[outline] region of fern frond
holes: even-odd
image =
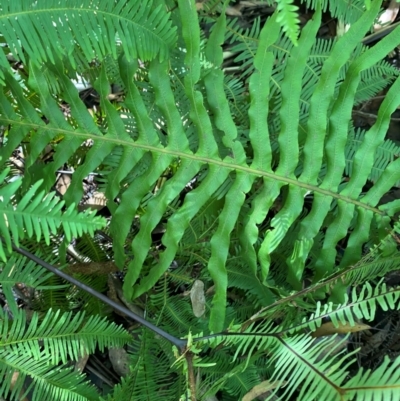
[[[176,401],[178,394],[183,394],[186,385],[182,375],[178,375],[170,368],[174,361],[171,346],[160,339],[155,340],[153,334],[146,331],[140,330],[132,344],[130,356],[131,359],[130,363],[131,369],[129,376],[123,379],[122,383],[114,388],[114,392],[108,396],[107,401],[150,401],[158,398],[168,401]],[[169,371],[168,375],[164,374]]]
[[[262,27],[259,19],[248,31],[239,31],[220,13],[207,40],[201,33],[194,1],[180,0],[172,16],[180,35],[179,44],[171,53],[167,27],[171,27],[163,1],[135,3],[84,1],[80,15],[66,12],[53,26],[53,0],[44,0],[43,18],[31,19],[30,8],[16,4],[16,13],[26,10],[27,16],[0,26],[13,52],[25,58],[27,74],[21,79],[4,67],[0,100],[0,125],[6,128],[0,155],[3,165],[22,142],[25,158],[24,177],[0,187],[11,217],[0,221],[0,227],[14,240],[35,236],[56,242],[49,252],[65,263],[65,243],[52,237],[62,226],[66,240],[85,231],[92,233],[100,224],[88,215],[68,214],[83,197],[82,181],[90,174],[99,173],[110,212],[110,231],[115,255],[106,256],[93,241],[84,241],[82,251],[93,259],[111,257],[126,271],[123,296],[144,308],[147,319],[179,336],[191,332],[199,337],[185,349],[197,356],[200,398],[221,391],[226,399],[239,399],[262,380],[270,380],[276,387],[266,397],[334,400],[353,396],[357,382],[347,382],[352,355],[343,349],[342,354],[332,352],[340,345],[332,337],[316,341],[310,334],[328,317],[337,325],[375,317],[376,308],[399,309],[399,291],[381,284],[361,286],[363,281],[381,276],[397,265],[397,244],[387,236],[398,230],[393,217],[400,209],[399,200],[378,206],[387,190],[400,181],[400,162],[383,141],[392,114],[400,104],[400,77],[381,59],[400,42],[399,27],[370,49],[359,45],[379,12],[380,1],[375,1],[339,40],[325,43],[316,39],[321,19],[320,8],[302,31],[296,47],[282,32],[277,12]],[[41,319],[37,313],[29,323],[11,301],[14,320],[1,315],[0,373],[20,372],[21,381],[29,376],[37,380],[39,396],[78,399],[52,389],[62,387],[66,379],[55,365],[106,346],[126,344],[129,335],[97,316],[84,321],[83,314],[49,312]],[[140,327],[134,334],[131,373],[108,399],[127,400],[180,399],[188,390],[184,361],[162,339]],[[394,80],[379,111],[376,124],[353,144],[348,138],[353,106]],[[93,58],[94,69],[83,73],[90,77],[100,100],[99,112],[91,116],[71,79]],[[222,45],[242,35],[243,39],[236,50],[249,80],[241,84],[224,76]],[[60,204],[47,194],[61,165],[73,163],[72,182],[65,196],[68,223],[64,227]],[[210,291],[206,294],[205,315],[199,318],[191,311],[187,289],[194,279],[202,279]],[[135,44],[141,33],[126,37],[131,21],[117,27],[114,22],[130,16],[135,26],[138,14],[154,30],[143,35],[145,44]],[[1,269],[7,301],[13,294],[13,259]],[[50,284],[27,269],[20,277],[37,288],[38,299],[46,297],[40,288]],[[121,104],[110,101],[110,86],[115,80],[124,90]],[[69,307],[86,307],[86,300],[73,290],[61,296],[69,296]],[[50,143],[55,155],[45,165],[36,161]],[[35,56],[37,29],[47,24],[41,50]],[[41,379],[49,372],[60,374],[60,382],[52,387]],[[27,358],[51,361],[51,367],[33,366]],[[165,32],[165,47],[147,38]],[[103,278],[91,277],[81,279],[92,286],[102,285]],[[368,247],[375,247],[376,253],[355,265]],[[390,385],[382,370],[375,378],[383,382],[385,394]],[[43,212],[36,220],[17,216],[26,212]],[[342,303],[316,303],[328,294]],[[69,39],[79,32],[81,37],[68,53]],[[33,38],[26,38],[20,28],[22,18]],[[56,29],[54,44],[61,47],[47,46],[48,35]],[[156,228],[163,227],[161,242],[154,240]],[[68,117],[60,109],[60,100],[69,105]],[[293,30],[293,8],[286,23]],[[378,75],[387,75],[386,80],[373,81]],[[363,373],[358,379],[362,385],[368,376]],[[19,395],[23,384],[18,384],[13,391]],[[267,308],[255,316],[254,307]],[[0,390],[9,393],[6,382]],[[57,209],[58,221],[50,212]],[[353,169],[348,175],[349,158]],[[73,385],[82,378],[71,378]]]
[[[267,349],[270,357],[267,363],[273,367],[273,372],[269,380],[276,383],[277,388],[270,393],[267,400],[274,399],[278,390],[283,387],[279,394],[280,399],[289,399],[298,389],[298,383],[302,383],[299,399],[312,399],[320,397],[325,400],[339,400],[347,374],[345,367],[351,360],[352,354],[335,356],[335,349],[341,345],[332,337],[326,337],[316,344],[314,339],[308,335],[299,335],[287,337],[282,337],[273,330],[268,334],[254,333],[247,335],[251,332],[236,335],[232,334],[224,338],[224,346],[236,345],[237,350],[234,359],[246,358],[239,368],[244,371],[253,360]],[[210,346],[213,348],[218,345],[221,339]]]
[[[77,401],[98,400],[99,395],[93,386],[84,381],[86,377],[74,371],[71,368],[63,369],[53,365],[49,365],[45,357],[35,360],[29,356],[13,353],[0,349],[0,376],[3,384],[0,388],[0,396],[6,396],[13,400],[18,400],[23,399],[31,390],[32,401],[48,400]],[[30,386],[24,387],[26,377],[32,380]]]
[[[379,145],[374,156],[374,164],[370,172],[368,179],[373,182],[376,182],[388,165],[396,159],[400,154],[400,147],[390,140],[387,139]],[[346,147],[346,172],[349,176],[353,176],[353,170],[354,156],[364,139],[365,131],[359,129],[351,132],[348,139],[348,143]],[[393,185],[398,187],[400,183],[398,182]]]
[[[311,266],[315,271],[314,281],[332,273],[336,253],[335,246],[346,234],[355,215],[359,219],[351,235],[342,263],[351,263],[360,254],[373,218],[384,213],[375,207],[381,195],[396,181],[397,160],[393,161],[367,195],[360,201],[360,183],[367,181],[375,150],[379,145],[391,113],[397,106],[400,81],[395,82],[382,106],[378,121],[363,141],[368,151],[360,147],[355,157],[368,154],[368,164],[358,169],[344,189],[340,186],[345,164],[344,151],[351,111],[361,72],[373,66],[399,40],[399,30],[394,31],[376,46],[362,53],[351,62],[336,100],[331,104],[342,69],[352,56],[364,33],[376,14],[378,6],[374,5],[333,47],[321,70],[320,80],[310,98],[310,110],[302,155],[304,166],[299,176],[297,167],[300,161],[300,136],[298,130],[300,119],[299,99],[302,95],[301,82],[319,25],[318,16],[303,30],[298,47],[290,51],[281,84],[283,101],[280,116],[281,133],[277,139],[279,158],[276,168],[267,126],[269,86],[264,84],[270,79],[274,62],[274,45],[279,36],[278,24],[273,16],[262,30],[249,87],[251,103],[248,112],[250,124],[249,140],[252,148],[251,165],[240,140],[224,92],[223,74],[221,70],[225,20],[221,15],[205,49],[205,53],[211,64],[202,78],[200,56],[200,40],[196,13],[185,2],[180,10],[183,16],[183,37],[186,42],[185,67],[183,79],[189,114],[183,119],[172,90],[168,64],[153,60],[150,64],[148,79],[154,93],[155,104],[168,132],[166,144],[160,139],[158,126],[152,122],[144,100],[133,78],[139,65],[123,56],[119,59],[121,77],[127,90],[125,105],[134,118],[138,133],[135,139],[125,131],[125,125],[119,114],[107,98],[109,87],[105,67],[94,85],[100,95],[108,130],[104,135],[96,125],[79,98],[73,85],[63,72],[62,63],[58,62],[50,67],[59,78],[63,98],[70,104],[72,120],[68,123],[59,110],[39,68],[32,64],[30,83],[40,95],[42,110],[50,121],[46,126],[23,96],[12,77],[6,76],[13,95],[25,109],[23,126],[17,114],[10,110],[7,96],[2,97],[2,121],[13,126],[9,143],[0,151],[5,158],[30,129],[36,129],[42,134],[31,137],[32,152],[25,163],[32,165],[37,155],[54,135],[61,134],[66,138],[58,146],[53,163],[49,163],[43,172],[44,186],[50,188],[52,173],[71,156],[84,140],[94,140],[84,162],[77,170],[65,197],[68,202],[78,202],[82,193],[81,181],[98,167],[115,148],[122,149],[119,161],[107,178],[106,197],[111,201],[120,195],[120,205],[109,202],[112,212],[111,231],[116,261],[122,266],[126,257],[124,245],[141,202],[172,163],[176,163],[177,169],[147,204],[145,213],[140,218],[140,229],[132,243],[134,258],[129,264],[124,287],[128,297],[138,297],[152,287],[173,262],[184,233],[204,205],[216,196],[221,196],[224,203],[219,216],[217,228],[210,239],[211,253],[208,268],[216,286],[210,326],[218,332],[224,322],[227,275],[225,264],[229,251],[231,234],[239,221],[243,226],[240,235],[243,256],[254,274],[260,274],[261,282],[265,283],[278,246],[294,224],[301,224],[286,262],[290,284],[299,288],[307,259],[317,236],[327,220],[333,199],[337,200],[338,208],[321,246],[316,248]],[[166,213],[171,203],[179,197],[192,179],[198,180],[197,186],[186,194],[182,205],[169,217],[159,261],[145,276],[140,276],[152,242],[151,233]],[[286,194],[283,207],[275,216],[261,246],[257,245],[259,227],[282,190]],[[147,167],[135,180],[135,184],[121,191],[120,184],[145,158]],[[308,215],[302,216],[304,197],[309,192],[313,193],[313,205]],[[243,213],[246,197],[257,185],[261,189],[255,193],[248,214]],[[191,148],[186,129],[189,125],[198,139],[196,148]],[[321,184],[320,177],[323,165],[327,169]],[[329,135],[325,143],[329,116]],[[217,142],[215,128],[222,139]],[[262,270],[256,273],[259,262]],[[200,91],[204,82],[205,92]]]
[[[298,325],[293,325],[288,332],[297,332],[301,328],[307,327],[313,331],[322,324],[322,318],[329,317],[335,326],[338,327],[340,323],[344,325],[348,323],[353,327],[355,324],[355,319],[363,319],[367,321],[373,321],[378,305],[384,310],[398,310],[400,305],[398,301],[400,296],[400,288],[387,288],[385,283],[380,283],[373,288],[368,282],[358,290],[354,287],[350,296],[346,298],[344,305],[335,306],[332,302],[323,306],[317,301],[316,309],[309,319]]]
[[[64,138],[58,145],[53,162],[47,164],[40,174],[47,189],[51,187],[55,171],[70,158],[85,140],[93,141],[84,161],[77,169],[65,197],[68,203],[79,202],[82,194],[81,180],[98,168],[116,148],[120,152],[108,174],[105,192],[113,215],[110,229],[117,264],[122,268],[127,258],[125,240],[129,237],[134,219],[140,220],[140,229],[132,242],[133,259],[129,260],[124,286],[127,298],[137,298],[152,288],[173,263],[187,229],[206,204],[218,198],[221,204],[218,222],[208,241],[212,249],[207,268],[215,284],[215,294],[211,311],[210,330],[219,331],[224,326],[228,280],[226,268],[233,232],[240,237],[241,254],[248,266],[248,272],[258,276],[272,303],[274,296],[268,285],[268,278],[275,265],[282,265],[281,275],[286,275],[292,288],[301,288],[306,264],[312,271],[314,283],[332,274],[336,260],[338,243],[351,232],[341,265],[350,265],[360,258],[363,246],[375,224],[380,226],[377,242],[391,223],[383,209],[375,207],[384,193],[399,180],[398,159],[391,162],[372,188],[363,196],[361,192],[374,164],[374,156],[381,143],[392,113],[400,102],[400,79],[396,80],[382,105],[376,123],[366,135],[354,158],[354,174],[346,184],[342,183],[346,164],[345,149],[352,108],[363,72],[373,67],[400,41],[400,30],[395,30],[374,47],[358,53],[360,41],[378,13],[379,4],[375,3],[333,46],[318,74],[319,80],[310,96],[309,114],[302,134],[298,129],[302,116],[300,102],[303,78],[308,76],[308,57],[312,52],[320,18],[319,12],[304,28],[297,47],[288,49],[281,82],[280,133],[275,142],[270,139],[268,121],[272,105],[269,84],[276,58],[276,43],[279,39],[279,26],[274,15],[262,29],[254,62],[254,72],[249,79],[249,148],[244,148],[224,93],[222,45],[226,23],[224,13],[220,16],[204,50],[207,65],[202,60],[197,12],[187,1],[180,4],[185,65],[177,72],[166,62],[151,60],[145,88],[151,88],[158,121],[152,121],[142,84],[134,79],[139,65],[122,54],[119,60],[120,75],[126,89],[124,105],[132,117],[137,133],[133,136],[128,132],[121,114],[107,98],[110,89],[105,65],[94,85],[101,99],[107,130],[102,133],[80,99],[74,86],[64,72],[63,63],[59,60],[48,66],[59,80],[62,98],[71,106],[71,119],[65,120],[40,68],[31,63],[29,84],[39,94],[41,111],[50,122],[45,123],[25,98],[15,79],[6,73],[7,88],[21,106],[22,119],[11,107],[9,91],[0,98],[1,122],[12,126],[6,146],[0,150],[5,161],[17,144],[30,134],[31,152],[26,161],[28,167],[33,165],[38,155],[56,134]],[[144,268],[152,245],[152,232],[167,214],[168,220],[157,262],[150,269]],[[283,202],[270,222],[264,237],[260,239],[260,225],[268,221],[268,215],[278,202]],[[293,245],[286,249],[284,261],[278,251],[288,232],[293,233]],[[174,171],[155,192],[156,184],[173,163]],[[121,188],[121,183],[143,167],[132,185]],[[137,210],[151,191],[144,214],[138,215]],[[184,89],[176,100],[173,92],[178,82]],[[313,201],[307,214],[304,209],[306,195]],[[176,210],[169,207],[182,197]],[[391,204],[388,210],[393,214],[398,206]],[[27,186],[32,177],[28,176],[24,180]],[[195,181],[194,188],[188,188],[188,183]]]
[[[251,275],[244,266],[239,264],[233,263],[228,265],[227,264],[228,282],[229,283],[228,287],[233,287],[245,290],[246,292],[246,301],[251,294],[254,298],[251,302],[254,308],[256,305],[257,307],[269,305],[273,302],[273,298],[270,291],[266,286],[262,284],[259,278],[255,275]]]
[[[63,5],[54,0],[48,0],[35,4],[21,2],[17,4],[11,0],[2,2],[2,15],[0,19],[0,29],[5,39],[11,46],[11,51],[16,58],[26,63],[28,59],[39,65],[48,60],[52,62],[67,57],[72,66],[76,66],[76,59],[72,56],[77,43],[88,64],[95,58],[101,59],[110,54],[117,58],[116,38],[118,38],[128,59],[139,58],[143,60],[150,60],[158,55],[161,60],[166,58],[176,39],[175,29],[171,25],[168,14],[162,6],[155,7],[148,1],[144,3],[132,1],[120,1],[111,4],[105,0],[96,3],[91,0],[79,1],[71,1]],[[8,62],[1,52],[0,64],[8,69]]]
[[[371,400],[372,394],[373,394],[373,400],[382,400],[391,399],[396,396],[399,390],[399,370],[400,358],[397,358],[392,362],[389,357],[385,357],[384,361],[377,369],[372,372],[369,370],[360,369],[357,375],[350,379],[346,384],[344,390],[345,394],[348,394],[348,399],[352,399],[356,395],[358,400]]]
[[[332,18],[337,18],[345,23],[350,24],[355,22],[365,11],[365,0],[355,0],[350,2],[322,0],[302,0],[302,3],[305,3],[307,7],[314,9],[319,5],[321,6],[323,11],[329,11]]]
[[[95,230],[102,228],[105,224],[105,220],[101,217],[94,217],[94,213],[88,212],[78,214],[73,205],[63,212],[62,209],[64,202],[56,198],[54,193],[45,196],[44,191],[37,193],[38,189],[41,185],[41,181],[36,182],[20,200],[16,206],[13,205],[13,197],[19,187],[22,183],[22,179],[18,179],[4,186],[0,187],[0,196],[2,200],[0,211],[2,218],[0,221],[0,232],[4,240],[8,251],[11,252],[11,239],[18,246],[21,239],[35,235],[38,242],[43,238],[48,245],[49,243],[51,234],[56,234],[61,225],[68,240],[72,238],[80,235],[84,232],[88,232],[93,235]],[[1,241],[0,240],[0,258],[7,261]],[[0,176],[0,183],[2,183],[10,170],[6,169]]]
[[[124,329],[97,316],[92,316],[85,320],[85,313],[78,313],[73,316],[71,312],[62,313],[50,311],[40,321],[38,314],[34,314],[29,323],[26,322],[26,315],[21,311],[15,313],[11,322],[3,313],[0,327],[1,333],[0,347],[5,351],[12,353],[22,353],[38,360],[44,357],[53,364],[65,363],[70,359],[76,360],[86,353],[94,352],[97,346],[101,349],[113,346],[120,346],[130,341],[131,337]],[[43,343],[39,344],[39,338]]]
[[[305,329],[313,331],[322,324],[322,319],[329,317],[337,328],[340,324],[355,326],[355,319],[371,321],[375,318],[375,312],[378,305],[384,310],[391,309],[399,309],[399,289],[387,289],[385,284],[380,284],[374,290],[368,282],[359,292],[354,288],[349,300],[344,304],[336,307],[331,303],[323,307],[318,303],[315,312],[300,324],[287,327],[277,326],[269,319],[261,324],[253,324],[243,331],[239,328],[237,334],[233,331],[225,334],[212,335],[199,340],[200,342],[206,340],[212,348],[219,348],[222,340],[225,348],[233,346],[236,351],[234,360],[247,359],[242,369],[245,369],[267,349],[269,357],[268,364],[273,365],[273,372],[269,380],[278,382],[280,385],[287,384],[278,395],[283,399],[291,396],[297,389],[297,383],[302,383],[298,398],[303,399],[315,399],[340,400],[344,393],[346,399],[352,399],[353,387],[364,373],[361,371],[358,375],[347,382],[348,368],[353,361],[353,353],[335,353],[335,349],[340,347],[342,341],[337,342],[335,337],[326,337],[316,342],[311,336],[297,333],[302,333]],[[396,380],[385,382],[380,391],[387,396],[397,387]],[[386,361],[382,369],[375,378],[377,383],[384,371],[391,372]],[[372,387],[365,388],[365,397],[375,393],[375,387],[372,382]],[[361,380],[361,387],[366,383]],[[370,373],[365,373],[364,379]],[[274,397],[275,392],[269,396]]]
[[[149,312],[156,313],[158,324],[164,329],[171,332],[177,333],[178,336],[182,336],[190,330],[194,330],[195,332],[200,331],[196,326],[199,326],[196,318],[194,315],[188,299],[189,298],[183,299],[179,296],[172,297],[164,288],[163,292],[156,291],[158,294],[150,298],[151,305],[148,305]],[[157,285],[157,290],[161,289]]]
[[[14,314],[18,309],[13,292],[13,287],[18,283],[24,283],[24,285],[40,290],[49,289],[49,288],[54,289],[54,286],[46,285],[50,275],[48,272],[31,261],[27,262],[25,258],[17,257],[19,258],[13,257],[9,258],[5,264],[0,263],[0,281],[4,295],[11,310]]]
[[[300,21],[297,13],[298,7],[293,4],[293,0],[277,0],[277,8],[278,12],[277,21],[282,27],[283,32],[285,32],[290,39],[294,45],[297,45],[297,41],[300,29],[299,27]]]

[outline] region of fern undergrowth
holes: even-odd
[[[387,357],[374,372],[357,366],[357,351],[348,345],[352,333],[370,328],[380,311],[399,310],[400,289],[386,284],[384,277],[399,267],[399,200],[385,202],[385,195],[400,182],[399,147],[385,137],[393,114],[400,106],[400,80],[398,71],[384,59],[400,42],[400,28],[395,29],[369,48],[361,43],[380,13],[381,1],[354,1],[345,8],[340,1],[304,1],[314,16],[301,28],[294,2],[281,0],[264,24],[257,18],[250,29],[242,29],[238,20],[226,18],[228,2],[180,0],[126,1],[70,1],[42,0],[33,4],[2,0],[0,20],[0,122],[1,136],[0,159],[0,278],[2,307],[0,311],[0,397],[11,399],[104,400],[298,400],[392,400],[400,386],[398,359]],[[110,347],[128,348],[130,372],[113,388],[99,389],[78,368],[84,358]],[[119,315],[126,328],[116,324],[114,312],[81,288],[53,275],[17,253],[22,248],[57,267],[183,342],[181,350],[156,332]],[[366,131],[353,127],[352,109],[386,89],[375,123]],[[349,25],[348,32],[335,40],[318,37],[324,12]],[[89,176],[107,201],[104,216],[96,215],[85,202]],[[241,71],[229,75],[224,69],[224,50],[228,47]],[[77,78],[87,83],[93,99],[90,106],[74,83]],[[62,194],[56,184],[66,174],[70,178]]]

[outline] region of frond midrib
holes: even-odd
[[[270,179],[299,187],[305,190],[331,197],[370,211],[379,215],[385,215],[385,212],[360,201],[348,197],[332,191],[288,177],[281,176],[274,173],[256,169],[250,167],[215,159],[170,149],[167,147],[159,147],[146,144],[119,139],[114,137],[100,136],[98,134],[65,130],[61,128],[44,126],[39,124],[31,123],[25,123],[21,121],[6,118],[2,118],[3,124],[16,125],[27,127],[27,126],[34,130],[36,129],[45,130],[62,135],[78,137],[82,138],[82,142],[89,140],[99,140],[128,148],[135,148],[145,150],[150,152],[169,155],[175,158],[186,159],[210,165],[213,165],[233,171],[244,172],[253,175]]]

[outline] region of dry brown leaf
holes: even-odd
[[[82,373],[84,370],[86,366],[87,362],[89,358],[89,354],[88,353],[84,353],[86,354],[80,357],[79,358],[75,364],[75,368],[74,366],[75,371]]]
[[[14,371],[12,374],[11,378],[11,382],[10,389],[13,390],[17,382],[19,376],[19,372]],[[20,401],[28,401],[30,400],[26,397],[24,398],[19,398]],[[24,391],[24,387],[21,391],[20,397],[21,396]]]
[[[370,326],[365,324],[359,323],[354,324],[356,325],[352,325],[347,322],[345,324],[339,323],[337,328],[332,322],[328,322],[323,324],[315,331],[311,335],[316,338],[318,337],[327,336],[335,334],[343,334],[359,332],[359,331],[366,330],[370,328]]]
[[[232,6],[228,6],[225,11],[226,15],[230,16],[234,16],[238,17],[242,16],[242,14],[240,10],[243,7]]]
[[[242,401],[251,401],[255,399],[257,397],[270,391],[274,389],[279,385],[282,386],[286,384],[284,381],[283,383],[277,382],[271,382],[267,380],[266,380],[255,386],[247,393],[246,393],[242,399]]]

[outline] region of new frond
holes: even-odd
[[[283,32],[285,32],[290,39],[294,45],[297,45],[298,37],[300,29],[299,27],[300,21],[297,13],[298,7],[293,4],[293,0],[277,0],[277,6],[278,14],[277,21],[282,27]]]

